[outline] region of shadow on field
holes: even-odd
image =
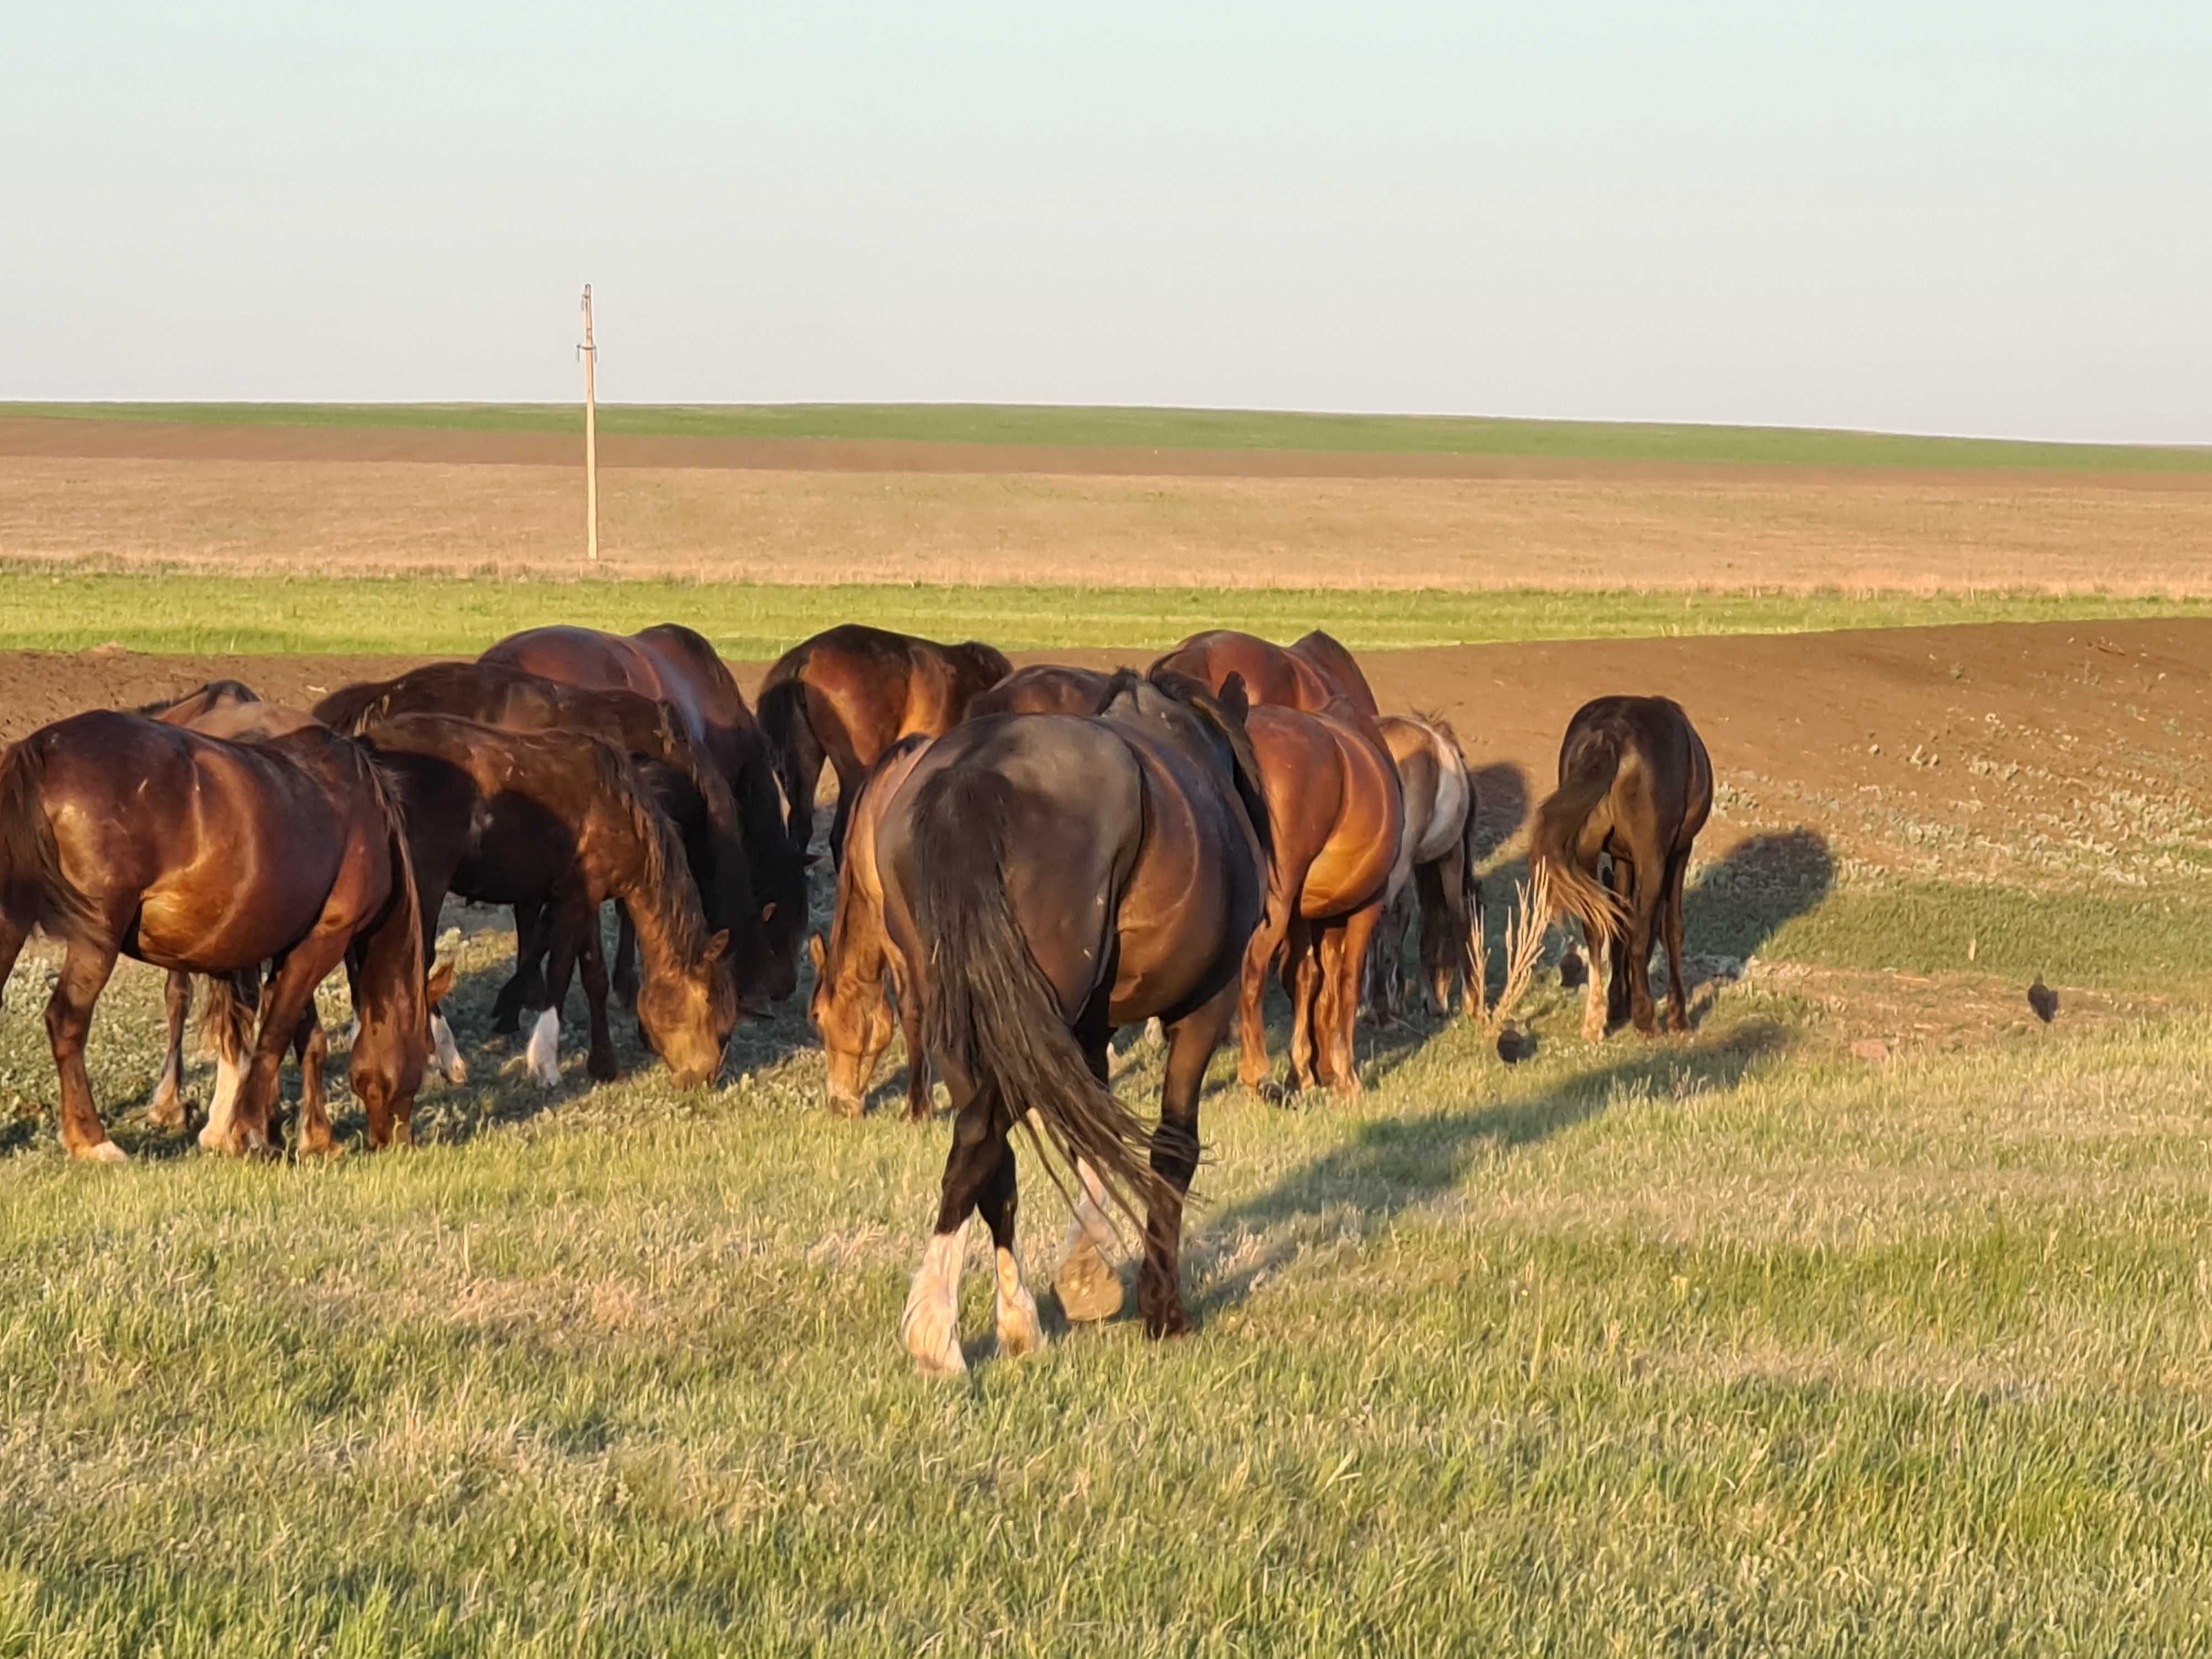
[[[1486,858],[1517,834],[1529,811],[1529,779],[1522,767],[1510,763],[1497,763],[1471,770],[1477,809],[1479,855]]]
[[[1725,956],[1746,960],[1765,947],[1784,924],[1819,907],[1834,885],[1835,863],[1826,839],[1808,826],[1750,836],[1703,868],[1685,896],[1685,938],[1688,951],[1698,956]]]
[[[1638,1046],[1607,1064],[1565,1078],[1526,1097],[1473,1109],[1363,1121],[1352,1137],[1267,1190],[1206,1218],[1207,1244],[1236,1261],[1235,1269],[1205,1287],[1195,1301],[1201,1311],[1236,1305],[1316,1238],[1315,1223],[1326,1220],[1326,1237],[1368,1236],[1406,1212],[1433,1203],[1458,1188],[1470,1167],[1488,1156],[1547,1139],[1613,1107],[1632,1109],[1657,1096],[1730,1090],[1756,1065],[1784,1051],[1788,1036],[1780,1025],[1748,1022],[1708,1044]],[[1257,1234],[1256,1249],[1237,1235]]]

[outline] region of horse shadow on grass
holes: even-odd
[[[1764,949],[1786,923],[1818,908],[1835,885],[1835,861],[1826,840],[1811,827],[1801,825],[1790,830],[1751,836],[1701,868],[1684,897],[1686,946],[1695,957],[1726,957],[1742,963]]]
[[[1476,846],[1479,857],[1486,859],[1518,834],[1530,811],[1529,778],[1523,768],[1510,763],[1496,763],[1469,770],[1476,804]]]
[[[1780,1025],[1757,1020],[1709,1043],[1640,1045],[1603,1065],[1556,1080],[1534,1095],[1472,1109],[1372,1119],[1360,1122],[1352,1137],[1257,1194],[1206,1215],[1204,1233],[1187,1255],[1200,1267],[1202,1286],[1194,1302],[1201,1314],[1237,1305],[1311,1244],[1352,1237],[1364,1240],[1412,1211],[1438,1206],[1458,1190],[1470,1169],[1485,1158],[1548,1139],[1617,1107],[1627,1110],[1662,1095],[1732,1090],[1750,1070],[1787,1049],[1788,1036]]]

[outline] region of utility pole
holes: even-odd
[[[599,535],[596,471],[595,347],[593,334],[591,286],[583,286],[581,302],[583,339],[578,350],[584,365],[587,538],[587,558],[593,562],[599,560]]]

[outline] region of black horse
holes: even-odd
[[[1260,915],[1267,885],[1267,817],[1237,679],[1217,698],[1187,677],[1124,672],[1111,680],[1096,716],[1009,715],[966,722],[933,743],[885,811],[876,845],[887,924],[917,983],[927,1048],[949,1087],[957,1117],[934,1231],[901,1320],[902,1340],[925,1372],[945,1375],[965,1368],[956,1326],[963,1228],[980,1208],[996,1245],[998,1333],[1002,1353],[1021,1354],[1042,1339],[1015,1255],[1016,1169],[1008,1134],[1024,1116],[1076,1175],[1076,1221],[1056,1283],[1070,1318],[1102,1318],[1121,1304],[1121,1286],[1099,1248],[1112,1239],[1101,1200],[1146,1213],[1139,1304],[1149,1335],[1175,1335],[1190,1328],[1177,1280],[1182,1202],[1198,1158],[1198,1099],[1206,1066],[1235,1013],[1243,955]],[[1158,1016],[1170,1041],[1158,1128],[1148,1133],[1107,1086],[1109,1042],[1117,1027]]]
[[[1531,864],[1547,874],[1556,908],[1582,922],[1592,955],[1583,1034],[1587,1041],[1601,1041],[1609,1022],[1627,1015],[1645,1036],[1657,1030],[1649,972],[1656,932],[1662,931],[1669,958],[1669,1009],[1675,1030],[1688,1029],[1682,927],[1684,882],[1693,842],[1711,813],[1713,784],[1708,752],[1681,707],[1666,697],[1613,696],[1587,702],[1569,722],[1559,763],[1559,787],[1537,809],[1531,833]],[[1598,870],[1601,856],[1611,862],[1603,881]]]

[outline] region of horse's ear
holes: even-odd
[[[730,940],[728,929],[719,930],[708,939],[702,951],[702,964],[710,964],[720,959],[726,951]]]
[[[817,932],[808,934],[809,954],[817,978],[826,978],[828,971],[828,961],[826,947],[823,935]]]
[[[1217,696],[1217,700],[1224,710],[1241,723],[1249,713],[1250,702],[1242,672],[1233,672],[1226,677]]]
[[[426,988],[428,1003],[434,1007],[449,994],[454,985],[456,975],[455,963],[447,960],[437,964],[428,978]]]
[[[763,905],[760,914],[761,922],[764,925],[773,920],[778,908],[778,902],[771,900]]]

